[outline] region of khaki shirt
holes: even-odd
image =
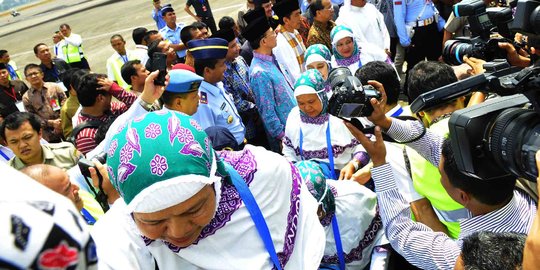
[[[48,144],[41,145],[42,150],[44,159],[42,164],[46,164],[58,167],[64,169],[68,169],[74,166],[76,166],[79,159],[82,156],[72,144],[65,142],[60,143]],[[16,156],[7,163],[12,167],[18,170],[20,170],[28,166],[18,157]]]

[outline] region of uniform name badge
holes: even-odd
[[[19,101],[15,102],[15,105],[20,112],[24,112],[26,111],[24,105],[22,101]]]
[[[208,102],[207,93],[205,92],[200,92],[200,103],[203,104],[208,104]]]
[[[55,98],[51,98],[50,101],[50,105],[53,110],[53,111],[57,111],[61,109],[61,107],[59,103],[58,99]]]

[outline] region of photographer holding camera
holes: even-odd
[[[381,92],[382,96],[381,100],[371,99],[371,104],[375,110],[368,119],[378,126],[375,132],[376,141],[371,141],[360,131],[350,124],[346,124],[350,131],[362,144],[368,152],[373,162],[372,176],[374,180],[383,224],[386,228],[386,234],[392,246],[412,264],[425,269],[453,269],[461,248],[461,239],[477,231],[508,232],[528,233],[531,227],[537,209],[535,204],[529,197],[514,189],[516,178],[512,176],[506,176],[488,181],[475,178],[462,173],[457,167],[454,157],[454,153],[449,140],[424,128],[420,122],[412,121],[404,121],[386,116],[384,110],[386,95],[381,84],[375,84],[376,88]],[[441,175],[441,183],[452,199],[459,203],[469,210],[473,217],[460,222],[461,230],[458,240],[454,240],[442,233],[433,231],[425,225],[411,220],[409,206],[400,193],[396,186],[392,170],[391,164],[386,163],[386,151],[382,138],[381,129],[386,131],[389,136],[398,141],[405,142],[433,164],[438,167]]]

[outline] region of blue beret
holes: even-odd
[[[174,9],[173,9],[171,4],[167,4],[163,6],[162,7],[160,11],[161,16],[165,16],[165,13],[170,12],[174,12]]]
[[[228,43],[226,40],[219,38],[209,38],[207,39],[192,40],[187,43],[188,49],[196,60],[209,59],[225,59],[228,49]]]
[[[187,70],[175,69],[177,70],[172,70],[168,73],[170,77],[169,83],[165,90],[165,91],[177,93],[187,93],[192,92],[198,90],[200,84],[203,80],[203,78],[192,72]]]

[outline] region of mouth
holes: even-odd
[[[186,247],[192,244],[195,239],[195,232],[191,232],[193,233],[190,233],[184,237],[180,238],[167,237],[165,241],[169,242],[174,245],[180,247]]]
[[[26,155],[30,154],[31,150],[29,149],[25,149],[21,151],[21,155]]]

